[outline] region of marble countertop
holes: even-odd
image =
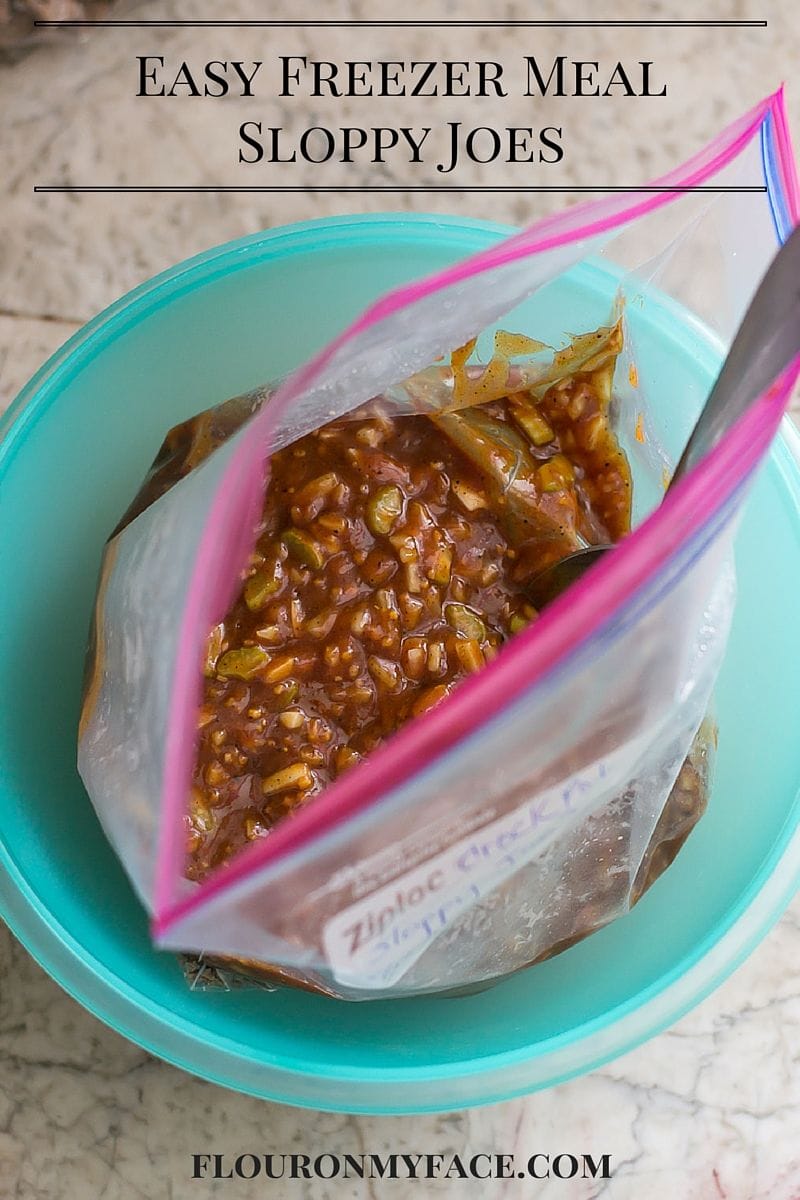
[[[4,928],[0,930],[0,1195],[28,1200],[122,1200],[215,1195],[359,1198],[405,1194],[401,1183],[200,1183],[191,1180],[191,1154],[210,1145],[232,1151],[268,1145],[284,1151],[457,1152],[597,1149],[611,1154],[616,1168],[610,1183],[416,1184],[414,1196],[472,1195],[489,1186],[504,1196],[679,1200],[798,1200],[800,1191],[800,899],[734,977],[672,1029],[599,1071],[540,1094],[480,1110],[412,1118],[365,1118],[297,1111],[224,1091],[163,1064],[110,1031],[59,990]],[[510,221],[528,220],[563,202],[563,197],[452,195],[191,195],[183,197],[32,194],[34,183],[236,182],[232,134],[255,103],[233,100],[204,106],[202,120],[189,100],[153,104],[133,98],[132,55],[151,52],[172,59],[253,58],[278,34],[193,28],[137,34],[109,29],[61,39],[0,70],[3,167],[0,207],[0,409],[53,350],[91,315],[141,280],[209,245],[285,221],[362,208],[449,211]],[[770,19],[768,30],[572,31],[567,52],[573,57],[655,59],[671,87],[665,99],[582,107],[577,99],[547,108],[548,119],[563,121],[571,149],[558,182],[641,181],[680,160],[789,75],[800,58],[800,31],[791,0],[766,4],[705,0],[706,18]],[[279,50],[334,58],[496,58],[516,52],[519,31],[407,30],[352,31],[283,31]],[[313,124],[321,119],[320,102],[306,100],[286,109],[268,101],[254,107],[268,124]],[[203,0],[137,5],[136,17],[216,17]],[[395,17],[389,1],[343,0],[325,7],[326,17]],[[531,123],[525,102],[508,100],[500,116],[489,100],[480,112],[485,121]],[[452,20],[485,16],[482,4],[441,0],[441,15]],[[697,16],[688,2],[646,5],[649,17]],[[562,33],[537,29],[528,40],[538,49],[560,52]],[[335,122],[362,121],[363,102],[341,101]],[[788,100],[795,138],[800,131],[800,89],[791,83]],[[564,4],[543,0],[535,8],[540,19],[563,17]],[[227,18],[252,17],[257,5],[230,0]],[[615,17],[640,17],[643,6],[617,0]],[[288,0],[269,5],[272,17],[297,16]],[[588,16],[595,10],[587,1],[570,5],[570,17]],[[389,167],[378,176],[363,168],[360,180],[402,178]],[[521,17],[524,6],[508,3],[492,15]],[[378,112],[388,125],[399,118],[389,99]],[[481,167],[460,175],[462,183],[486,182]],[[315,169],[298,167],[295,182],[311,182]],[[423,110],[405,106],[402,120],[421,120]],[[411,5],[403,16],[429,15],[426,5]]]

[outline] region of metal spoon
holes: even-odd
[[[755,400],[800,352],[800,225],[790,236],[775,256],[752,300],[675,470],[667,491],[682,478],[715,446]],[[599,545],[579,550],[543,570],[532,579],[527,589],[531,602],[540,609],[560,595],[613,546]]]

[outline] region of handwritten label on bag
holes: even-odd
[[[403,976],[434,940],[475,904],[486,897],[527,863],[577,817],[620,792],[631,778],[643,750],[642,739],[635,739],[552,787],[535,794],[521,806],[477,830],[336,914],[323,927],[323,946],[332,971],[340,982],[356,987],[374,990],[391,986]]]

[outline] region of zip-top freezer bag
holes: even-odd
[[[170,432],[144,486],[107,545],[101,573],[79,739],[79,769],[105,829],[152,919],[156,945],[232,964],[261,977],[353,999],[470,989],[555,953],[627,911],[673,858],[704,808],[715,733],[707,717],[735,602],[732,540],[749,481],[769,449],[800,366],[794,362],[666,498],[663,491],[733,335],[775,251],[797,222],[797,186],[780,92],[757,106],[682,167],[641,192],[608,196],[566,209],[454,266],[383,296],[336,339],[285,380],[214,408]],[[546,433],[549,410],[592,387],[631,467],[633,530],[578,583],[502,643],[454,621],[457,654],[480,655],[480,669],[418,707],[416,716],[269,828],[255,818],[242,849],[194,879],[186,847],[218,820],[207,804],[199,826],[190,800],[207,679],[227,677],[214,633],[243,589],[265,588],[263,558],[251,560],[272,464],[278,487],[283,451],[334,421],[340,433],[422,419],[486,468],[487,492],[506,520],[551,521],[558,554],[578,545],[576,512]],[[247,680],[266,681],[295,700],[297,662],[273,628],[239,650],[240,705],[260,712]],[[409,571],[395,522],[406,520],[407,502],[365,474],[363,489],[394,570]],[[231,749],[223,775],[250,807],[299,784],[255,778],[246,755]],[[530,446],[514,434],[498,449],[490,406],[498,397],[530,405]],[[303,527],[280,534],[303,579],[313,574],[317,543]],[[423,687],[410,666],[389,678],[389,690]],[[592,479],[598,502],[610,491],[611,459]],[[457,491],[442,462],[430,463],[430,477]],[[511,557],[525,553],[525,533],[516,529]],[[291,767],[308,784],[315,759]],[[445,580],[459,548],[445,545]],[[301,720],[290,706],[281,715],[286,728]],[[334,536],[342,521],[332,511],[325,529]]]

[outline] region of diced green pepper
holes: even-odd
[[[316,541],[305,531],[293,527],[286,530],[281,536],[290,556],[297,561],[315,570],[321,569],[325,561],[322,549]]]
[[[222,655],[216,665],[217,674],[223,678],[234,677],[247,680],[257,674],[269,661],[270,657],[269,653],[259,646],[252,646],[231,650]]]
[[[296,680],[285,680],[274,688],[274,692],[278,706],[282,710],[293,704],[298,698],[300,689],[299,684]]]
[[[487,635],[486,625],[474,612],[465,605],[458,603],[448,603],[443,610],[447,623],[455,630],[466,637],[475,639],[479,642],[483,641]]]
[[[273,560],[260,568],[246,581],[243,591],[245,602],[250,610],[255,612],[264,607],[270,597],[278,591],[282,582],[282,574],[281,565],[278,560]]]
[[[392,485],[387,485],[379,488],[371,497],[366,507],[366,522],[371,532],[376,535],[385,535],[390,532],[394,523],[401,514],[403,505],[403,497],[399,487]]]

